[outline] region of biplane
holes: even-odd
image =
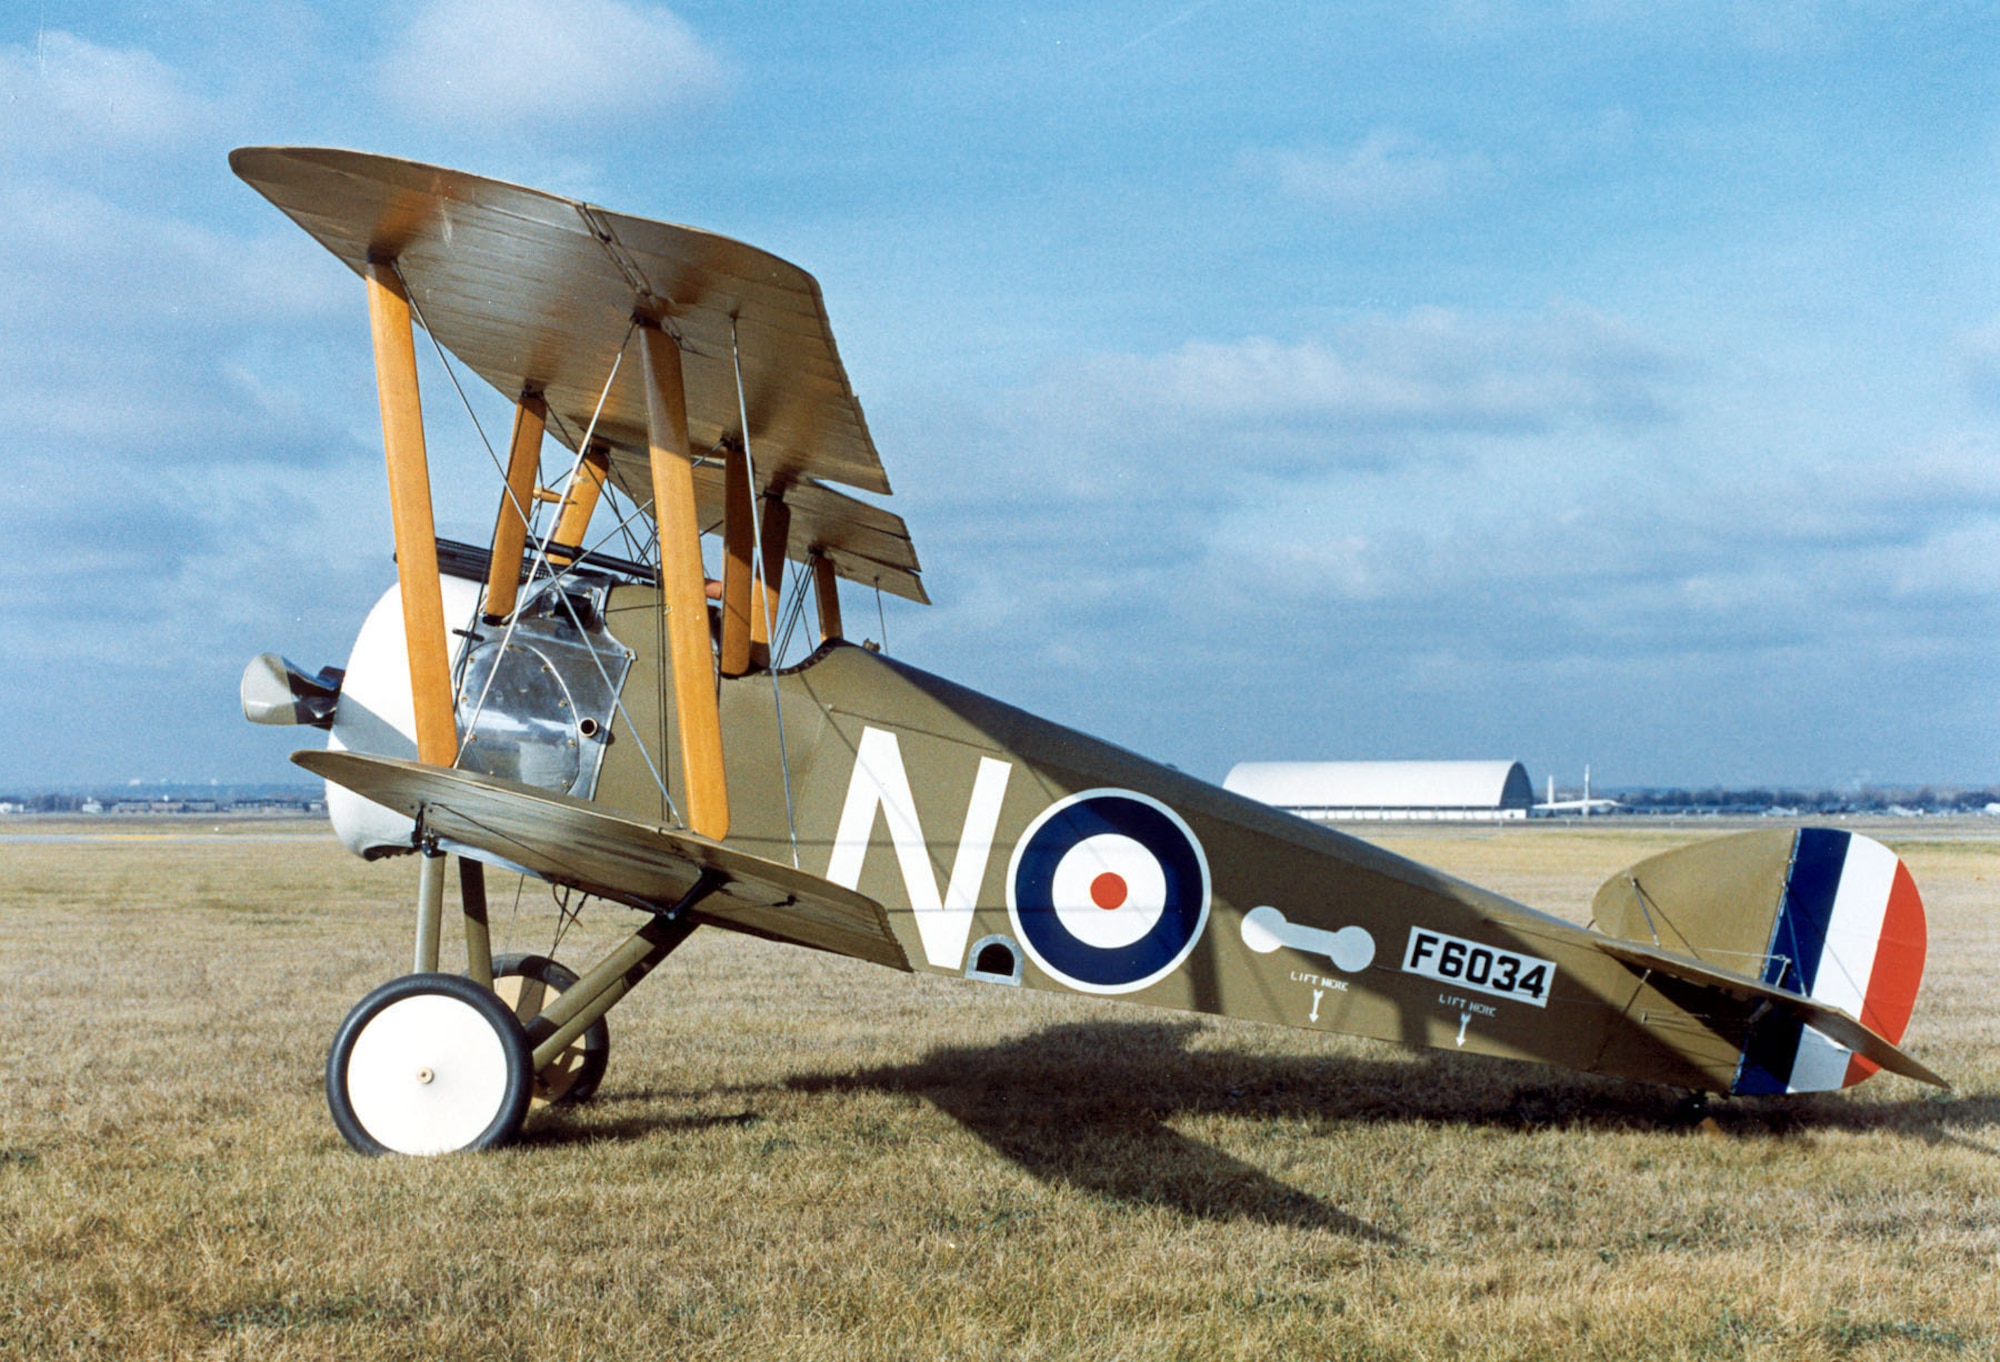
[[[326,780],[335,831],[361,857],[419,857],[413,968],[363,997],[337,1031],[325,1087],[336,1126],[357,1150],[425,1155],[506,1143],[536,1103],[587,1099],[606,1073],[609,1012],[698,928],[725,930],[987,987],[1053,990],[1541,1063],[1709,1093],[1774,1094],[1841,1089],[1883,1068],[1930,1084],[1944,1081],[1901,1048],[1926,954],[1924,911],[1908,869],[1883,845],[1839,828],[1774,829],[1709,840],[1645,860],[1606,881],[1583,928],[977,693],[845,636],[841,585],[928,603],[906,522],[866,497],[891,490],[809,273],[741,242],[451,170],[337,149],[241,148],[231,167],[362,279],[372,330],[398,578],[365,619],[345,667],[312,673],[269,653],[250,663],[241,690],[249,719],[325,729],[325,747],[292,758]],[[416,360],[417,330],[513,404],[512,436],[493,456],[497,513],[486,545],[437,539]],[[630,937],[579,973],[545,956],[493,957],[485,884],[489,866],[635,911]],[[457,857],[466,971],[440,969],[447,863]],[[817,646],[786,666],[793,631],[817,628]]]

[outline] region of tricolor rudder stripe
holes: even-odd
[[[1921,901],[1909,871],[1889,849],[1867,837],[1829,829],[1804,829],[1798,833],[1786,885],[1773,927],[1763,981],[1843,1010],[1892,1042],[1899,1042],[1911,1015],[1922,974],[1927,938]],[[1858,1083],[1877,1067],[1798,1020],[1770,1015],[1755,1027],[1747,1041],[1732,1092],[1752,1094],[1832,1090]]]

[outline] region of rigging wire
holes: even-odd
[[[618,529],[625,531],[625,540],[633,560],[644,563],[651,563],[657,567],[656,556],[648,556],[657,548],[657,536],[652,540],[650,545],[643,545],[630,531],[628,527],[634,516],[626,516],[620,520]],[[610,471],[607,467],[606,479],[602,485],[606,497],[611,500],[615,513],[617,500],[622,496],[636,501],[618,487],[610,478]],[[551,410],[549,414],[549,422],[556,427],[563,439],[571,439],[571,433],[558,412]],[[602,546],[603,540],[593,548]]]
[[[781,640],[773,654],[773,666],[784,655],[796,628],[802,617],[804,601],[804,586],[809,570],[803,564],[795,566],[792,576],[791,594],[787,602],[784,627]],[[816,548],[809,556],[809,561],[817,559],[821,556]]]
[[[581,467],[598,419],[616,377],[624,351],[636,326],[636,322],[629,325],[600,396],[584,441],[579,443],[566,486],[572,485]],[[528,578],[532,582],[538,570],[545,570],[555,579],[562,575],[548,562],[547,551],[558,523],[556,517],[551,517],[551,522],[546,532],[535,540],[535,551],[529,565]],[[496,665],[487,678],[466,730],[471,731],[481,714],[498,670]],[[511,642],[524,602],[518,601],[510,615],[499,646],[502,655]],[[565,565],[565,571],[574,564]]]
[[[551,885],[551,894],[557,906],[557,920],[552,940],[547,952],[550,958],[554,957],[568,931],[580,921],[582,911],[592,896],[587,892],[578,893],[573,906],[571,902],[572,891],[566,887]]]
[[[656,763],[625,708],[617,688],[612,686],[596,646],[583,628],[566,594],[560,590],[561,580],[579,566],[581,558],[574,560],[558,569],[548,560],[548,551],[558,525],[557,518],[551,517],[546,529],[534,540],[535,550],[529,566],[528,575],[532,583],[538,571],[548,572],[551,580],[542,588],[543,592],[554,590],[577,629],[607,690],[612,696],[614,711],[625,720],[628,731],[637,745],[641,755],[667,806],[677,821],[681,819]],[[577,451],[566,486],[573,485],[579,473],[599,420],[622,363],[622,358],[637,325],[633,322],[629,324],[613,362],[583,438],[576,446]],[[498,675],[499,667],[496,661],[486,677],[465,729],[469,733],[474,732]],[[504,657],[520,620],[522,607],[527,601],[518,601],[510,615],[498,646],[499,655]],[[599,539],[597,548],[608,542],[631,520],[643,512],[648,504],[636,505],[611,532]],[[474,414],[473,422],[496,467],[500,464]],[[455,768],[462,766],[465,751],[462,745],[453,763]],[[438,344],[434,334],[431,338],[434,346]],[[510,487],[507,494],[511,500],[513,495]],[[446,363],[447,374],[452,371]],[[468,415],[472,411],[467,402]]]
[[[644,562],[642,545],[629,528],[630,515],[618,521],[617,532],[621,533],[629,556],[635,561]],[[615,515],[623,494],[608,480],[608,472],[604,491]],[[633,501],[636,507],[636,498],[625,498]]]
[[[516,923],[518,919],[521,899],[527,876],[523,874],[517,877],[516,891],[502,943],[502,954],[506,953],[511,945]]]
[[[752,549],[757,568],[759,606],[764,618],[767,648],[775,647],[776,634],[770,608],[769,565],[765,560],[748,421],[737,329],[737,317],[731,316],[732,357],[744,452],[745,476],[747,480],[752,521]],[[766,665],[771,681],[782,777],[785,795],[792,862],[795,869],[800,868],[795,810],[786,744],[781,692],[777,671],[775,651],[767,656]],[[780,586],[784,580],[781,558]]]
[[[576,447],[576,455],[565,487],[573,485],[592,442],[597,425],[621,365],[624,354],[637,327],[637,320],[628,322],[628,327],[615,356],[582,441]],[[547,567],[547,551],[557,527],[556,518],[551,516],[551,525],[538,542],[534,563],[531,567],[531,577],[535,566]]]

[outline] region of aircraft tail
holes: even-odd
[[[1642,861],[1605,881],[1592,904],[1596,925],[1608,934],[1695,958],[1713,969],[1742,976],[1851,1017],[1892,1045],[1901,1041],[1920,985],[1927,943],[1923,906],[1908,868],[1887,847],[1865,836],[1833,829],[1762,830],[1700,843]],[[1747,1035],[1732,1092],[1754,1094],[1834,1090],[1861,1082],[1880,1066],[1811,1023],[1812,1012],[1780,1007],[1762,1016]]]

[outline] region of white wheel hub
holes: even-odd
[[[355,1038],[346,1066],[346,1090],[354,1116],[370,1136],[393,1152],[408,1155],[436,1155],[467,1147],[494,1122],[507,1098],[509,1057],[488,1019],[471,1006],[450,996],[430,994],[398,999],[369,1019]]]

